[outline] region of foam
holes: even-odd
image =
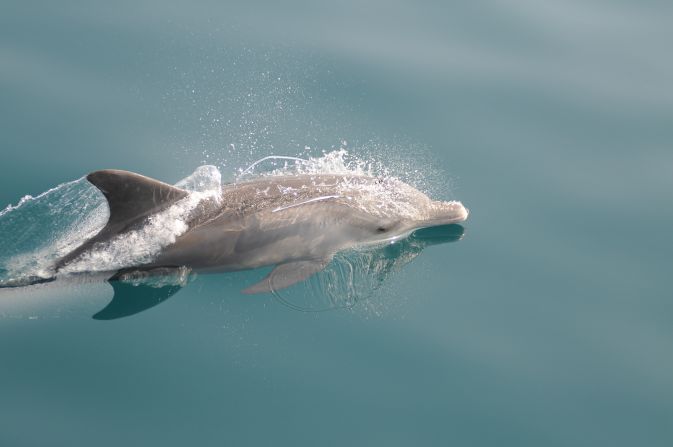
[[[237,182],[263,177],[278,177],[292,175],[339,175],[343,177],[336,186],[336,195],[326,196],[318,199],[341,197],[347,199],[350,205],[383,217],[399,216],[411,219],[427,219],[433,205],[429,197],[425,194],[401,180],[376,159],[363,159],[352,156],[343,148],[325,153],[318,157],[301,158],[282,156],[268,156],[256,161],[246,168],[238,171]],[[376,182],[362,181],[361,177],[378,178]],[[271,166],[266,170],[262,170],[265,162]],[[357,193],[357,200],[352,196]]]
[[[19,209],[25,205],[35,201],[39,200],[52,194],[63,189],[81,182],[83,178],[61,184],[44,192],[43,192],[36,196],[28,195],[23,196],[16,205],[7,205],[6,208],[0,211],[0,218],[7,214],[11,212]]]

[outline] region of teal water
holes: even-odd
[[[91,319],[112,297],[112,287],[101,281],[0,291],[0,445],[423,445],[670,446],[673,442],[673,306],[671,283],[673,159],[672,7],[664,2],[536,2],[520,0],[505,4],[417,2],[239,4],[134,2],[105,4],[3,2],[0,15],[0,209],[102,168],[126,169],[174,183],[206,164],[217,166],[225,181],[266,155],[316,156],[344,147],[358,160],[377,160],[394,175],[418,180],[434,198],[462,200],[471,212],[460,241],[454,232],[439,243],[410,242],[395,253],[348,255],[360,272],[370,260],[412,260],[364,276],[368,292],[358,299],[320,295],[325,289],[292,289],[284,299],[239,293],[267,270],[198,276],[172,297],[145,312],[108,322]],[[39,208],[20,208],[0,216],[2,261],[49,245],[72,219],[95,208],[96,196],[78,188],[67,201],[28,201]]]

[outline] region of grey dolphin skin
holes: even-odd
[[[112,281],[133,272],[164,272],[185,267],[195,271],[221,272],[251,269],[264,266],[276,266],[264,279],[242,291],[249,294],[271,292],[285,288],[302,281],[325,268],[339,251],[369,245],[390,243],[408,236],[418,229],[447,225],[464,221],[468,215],[467,209],[458,201],[435,201],[416,189],[394,178],[326,174],[307,175],[268,176],[222,186],[220,197],[205,199],[191,210],[186,220],[187,229],[148,262],[129,266],[112,277]],[[190,192],[135,173],[117,170],[103,170],[90,173],[86,178],[103,193],[109,206],[110,216],[106,225],[100,232],[57,262],[55,267],[58,274],[90,251],[103,247],[115,238],[142,227],[149,219],[186,199]],[[168,296],[160,297],[150,294],[148,308],[162,301],[177,291],[176,287],[166,287]],[[120,314],[104,310],[97,314],[99,319],[119,318]],[[116,291],[127,286],[112,284]],[[120,307],[113,302],[107,307]],[[125,314],[141,311],[136,309]]]
[[[226,185],[222,188],[221,199],[205,201],[193,211],[188,223],[188,229],[149,263],[130,267],[143,270],[186,266],[198,271],[235,271],[270,265],[276,266],[267,278],[247,289],[245,293],[260,293],[285,288],[305,279],[324,268],[336,252],[357,246],[391,241],[406,236],[417,229],[460,222],[467,218],[468,212],[460,202],[432,201],[424,194],[401,181],[362,176],[319,175],[266,176],[260,179]],[[110,217],[106,226],[94,237],[58,262],[58,270],[89,249],[142,225],[148,217],[165,209],[189,195],[186,191],[134,173],[116,170],[104,170],[90,173],[86,178],[106,196],[110,210]]]

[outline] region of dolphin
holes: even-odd
[[[260,282],[245,289],[245,293],[260,293],[283,289],[304,280],[323,269],[337,252],[359,246],[391,242],[407,236],[418,229],[462,222],[468,217],[468,210],[458,201],[434,201],[422,192],[395,178],[381,178],[356,175],[289,175],[264,177],[253,180],[225,185],[216,199],[204,200],[189,216],[186,230],[149,262],[127,267],[134,270],[148,270],[187,267],[196,271],[227,272],[276,265],[270,274]],[[103,193],[109,206],[110,216],[104,228],[95,236],[57,262],[56,271],[62,269],[86,252],[142,225],[151,217],[189,196],[189,191],[131,172],[118,170],[101,170],[89,174],[86,179]]]
[[[218,193],[201,200],[184,217],[185,229],[149,259],[141,259],[116,271],[110,280],[132,278],[140,273],[161,275],[182,269],[199,272],[226,272],[274,266],[270,273],[260,281],[244,289],[242,293],[253,294],[278,291],[305,280],[325,268],[337,253],[354,248],[392,243],[405,238],[417,230],[463,222],[468,216],[468,211],[459,201],[435,201],[417,189],[393,177],[385,178],[351,174],[298,174],[294,175],[271,175],[224,185]],[[86,257],[97,250],[103,250],[116,240],[142,228],[165,213],[191,199],[192,192],[133,172],[109,169],[92,172],[85,178],[105,196],[109,209],[109,217],[105,226],[95,235],[56,262],[54,269],[56,275],[73,273],[86,264]],[[169,296],[147,298],[155,305],[180,289],[169,284],[164,287]],[[50,278],[33,282],[47,282]]]

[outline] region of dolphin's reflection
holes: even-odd
[[[304,283],[275,294],[277,299],[290,308],[301,311],[315,312],[352,306],[359,301],[366,299],[380,287],[390,275],[410,262],[428,246],[442,244],[460,240],[464,234],[464,228],[457,224],[452,224],[418,230],[408,237],[394,243],[365,250],[356,250],[339,254],[325,270]],[[92,317],[98,320],[112,320],[136,314],[151,308],[170,298],[189,282],[190,270],[184,269],[163,269],[151,272],[120,272],[108,280],[114,289],[114,297],[108,305]]]
[[[458,241],[464,236],[464,229],[461,225],[453,224],[418,230],[408,237],[394,243],[365,250],[356,250],[339,254],[328,268],[303,284],[304,292],[301,286],[275,293],[277,299],[287,306],[298,311],[317,312],[342,308],[349,308],[368,298],[381,287],[390,276],[417,257],[428,246]]]
[[[112,320],[133,315],[154,307],[171,297],[189,283],[191,269],[182,267],[172,269],[163,268],[150,271],[139,271],[131,270],[118,272],[108,280],[114,291],[113,298],[105,308],[93,315],[92,319],[101,320]]]
[[[160,287],[132,284],[119,280],[114,280],[109,282],[113,287],[114,293],[114,297],[110,303],[103,309],[92,316],[93,319],[100,320],[112,320],[136,314],[159,304],[172,296],[182,288],[180,285],[168,285]]]

